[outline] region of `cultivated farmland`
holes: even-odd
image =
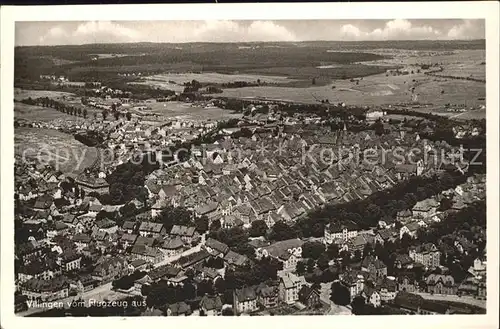
[[[77,174],[87,167],[93,164],[98,157],[98,149],[86,146],[74,139],[72,135],[66,134],[56,130],[20,127],[22,128],[15,128],[14,141],[16,155],[23,156],[27,158],[35,158],[46,163],[53,163],[57,169],[65,173]]]

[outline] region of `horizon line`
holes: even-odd
[[[307,40],[285,41],[219,41],[221,42],[214,41],[197,41],[175,42],[166,42],[144,41],[120,42],[89,43],[75,44],[65,44],[43,45],[36,44],[28,45],[17,45],[13,48],[26,47],[44,47],[79,46],[102,45],[108,45],[112,44],[116,45],[135,44],[154,44],[158,45],[165,44],[169,44],[173,45],[178,44],[246,44],[269,43],[295,43],[318,42],[335,42],[350,43],[365,42],[369,43],[382,42],[405,42],[409,41],[416,42],[463,42],[486,41],[486,38],[480,38],[476,39],[405,39],[383,40]]]

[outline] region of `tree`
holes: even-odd
[[[327,249],[327,254],[329,258],[334,259],[338,258],[339,256],[339,249],[337,245],[333,243],[334,244],[329,245]]]
[[[326,270],[327,269],[329,265],[329,261],[326,255],[327,254],[323,254],[318,258],[317,262],[318,268],[322,270]]]
[[[285,240],[291,239],[296,237],[296,235],[294,231],[290,226],[285,223],[281,221],[279,221],[272,227],[271,232],[268,237],[272,240],[280,241]]]
[[[373,250],[372,246],[368,243],[367,243],[364,248],[363,251],[363,258],[367,257],[368,256],[373,254]]]
[[[308,259],[307,264],[307,271],[308,273],[312,273],[314,271],[315,263],[313,259]]]
[[[220,230],[221,228],[221,221],[219,220],[215,220],[211,223],[209,228],[210,232],[214,232]]]
[[[297,274],[302,275],[306,272],[305,271],[306,267],[304,262],[302,261],[298,261],[296,265],[296,270]]]
[[[338,280],[331,285],[331,291],[330,300],[334,302],[335,304],[345,306],[349,304],[351,300],[350,292],[348,288],[340,283]]]
[[[323,244],[319,242],[311,241],[307,241],[302,247],[302,257],[305,258],[311,258],[316,260],[320,258],[321,255],[323,255],[325,248]]]
[[[192,212],[182,207],[174,207],[170,206],[164,209],[163,209],[161,213],[154,220],[163,224],[167,232],[170,232],[174,225],[191,225],[193,216]]]
[[[351,304],[352,308],[352,313],[356,315],[360,315],[365,314],[365,306],[366,306],[364,298],[360,296],[356,296],[353,300]]]
[[[83,117],[86,118],[87,118],[88,113],[87,109],[84,109],[83,112]]]
[[[208,231],[209,225],[209,220],[207,216],[202,216],[195,219],[195,227],[197,232],[201,234],[206,233],[204,232]]]
[[[249,233],[251,237],[256,237],[263,236],[265,235],[268,228],[264,220],[256,220],[251,223],[251,226],[249,230]]]

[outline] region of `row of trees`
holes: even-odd
[[[84,117],[85,119],[88,115],[88,110],[85,108],[78,107],[66,104],[62,102],[57,101],[48,97],[44,97],[33,99],[30,97],[21,101],[21,102],[30,105],[36,105],[44,107],[48,107],[56,109],[57,111],[71,115]]]

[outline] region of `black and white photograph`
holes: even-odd
[[[233,316],[231,324],[244,326],[238,316],[306,316],[304,325],[312,325],[309,316],[354,316],[382,324],[393,315],[416,315],[402,318],[398,325],[414,325],[425,318],[432,327],[434,315],[470,315],[472,320],[461,325],[498,326],[498,3],[477,3],[478,15],[460,11],[460,3],[453,3],[458,15],[443,12],[443,18],[420,16],[399,9],[393,16],[333,14],[315,19],[313,9],[272,19],[272,12],[260,19],[257,14],[266,6],[248,7],[256,15],[243,17],[244,5],[230,7],[212,18],[205,8],[190,18],[185,9],[178,19],[172,13],[165,19],[144,5],[134,20],[134,6],[89,20],[99,5],[80,17],[72,6],[56,8],[52,17],[30,10],[27,20],[22,19],[23,9],[17,9],[9,32],[2,31],[2,71],[10,67],[10,80],[2,72],[2,311],[8,308],[15,318],[156,318],[164,326],[169,317]],[[324,327],[347,317],[314,317]],[[4,45],[4,33],[10,33],[12,44]]]

